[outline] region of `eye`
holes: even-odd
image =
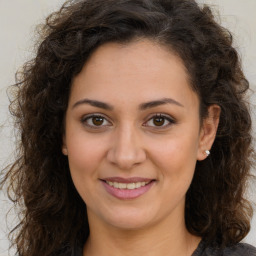
[[[148,126],[158,128],[156,127],[163,128],[167,127],[175,123],[174,119],[173,119],[169,116],[168,116],[161,114],[157,114],[153,116],[146,122],[147,123],[143,125],[146,126]]]
[[[97,128],[95,129],[100,128],[105,126],[109,126],[111,125],[110,123],[104,116],[96,114],[94,114],[92,115],[86,116],[81,119],[81,121],[84,125],[92,128]]]

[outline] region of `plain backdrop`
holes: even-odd
[[[0,169],[12,161],[15,142],[11,119],[8,112],[8,98],[6,92],[7,87],[14,82],[15,72],[24,62],[34,56],[34,35],[36,25],[43,22],[46,16],[53,11],[58,9],[64,0],[0,0]],[[256,87],[256,20],[255,16],[256,10],[256,0],[198,0],[198,2],[210,4],[215,11],[213,12],[220,14],[220,20],[222,24],[230,29],[234,37],[234,45],[238,50],[243,61],[243,68],[245,73],[251,84],[251,88],[255,91]],[[7,234],[13,226],[15,222],[15,213],[11,211],[6,222],[6,215],[11,207],[4,192],[0,190],[0,256],[8,255],[8,245]],[[254,214],[251,231],[244,241],[256,245],[256,214]],[[255,202],[256,194],[255,184],[252,184],[248,197]],[[255,110],[256,98],[254,93],[250,97],[253,104],[252,112],[253,110],[254,128],[255,126]],[[10,255],[15,255],[11,250]]]

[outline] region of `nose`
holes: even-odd
[[[143,163],[146,159],[146,153],[143,147],[139,133],[135,131],[137,129],[127,125],[119,128],[113,135],[111,146],[107,153],[107,160],[119,168],[123,170],[128,170],[137,165]]]

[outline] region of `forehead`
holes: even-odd
[[[131,75],[138,75],[138,73],[134,73],[138,70],[147,72],[151,70],[155,74],[160,70],[164,71],[168,69],[170,73],[172,67],[169,65],[171,60],[177,64],[175,68],[182,72],[185,78],[189,79],[189,76],[182,60],[175,52],[163,45],[151,40],[147,39],[138,39],[124,44],[112,42],[104,44],[99,47],[93,52],[91,56],[87,61],[84,66],[85,71],[91,72],[95,71],[95,68],[99,68],[103,71],[109,72],[110,71],[121,72],[125,72]]]
[[[79,97],[84,94],[88,97],[96,98],[103,100],[107,97],[112,101],[124,101],[129,97],[142,101],[153,100],[154,97],[161,98],[167,95],[179,98],[187,98],[188,102],[192,96],[196,97],[190,86],[188,74],[181,58],[171,51],[159,44],[148,40],[138,40],[127,44],[111,43],[104,44],[97,49],[86,62],[82,70],[73,81],[71,92],[71,101],[73,96]]]

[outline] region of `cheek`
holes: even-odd
[[[154,163],[157,168],[161,170],[159,173],[159,180],[163,182],[164,186],[163,187],[164,193],[167,197],[166,198],[167,201],[175,195],[176,199],[184,197],[191,183],[194,173],[196,163],[197,159],[197,151],[198,141],[196,140],[197,136],[183,136],[174,136],[170,138],[163,143],[155,143],[155,146],[151,153],[152,159],[154,159]]]
[[[194,166],[196,161],[197,155],[197,151],[198,143],[195,139],[186,137],[177,137],[175,138],[166,139],[166,140],[162,142],[154,142],[154,147],[151,148],[153,149],[151,152],[152,157],[158,166],[166,167],[167,168],[169,166],[173,168],[176,167],[176,168],[183,167],[189,167],[187,168]]]
[[[95,143],[95,140],[91,140],[87,138],[85,139],[81,136],[77,136],[67,140],[68,156],[69,166],[72,179],[75,187],[85,203],[89,205],[93,204],[93,199],[95,199],[95,194],[93,192],[98,184],[97,179],[98,181],[98,173],[97,171],[103,156],[102,147],[101,143]]]
[[[101,160],[104,155],[104,150],[100,142],[87,136],[77,134],[74,136],[70,136],[67,140],[68,157],[70,168],[71,173],[73,176],[78,175],[79,177],[91,175],[96,169]]]
[[[196,162],[196,152],[195,154],[196,143],[194,143],[183,145],[187,141],[183,140],[181,144],[181,140],[175,140],[169,143],[166,143],[164,148],[158,150],[155,154],[156,163],[161,171],[159,172],[160,174],[159,180],[163,182],[163,194],[167,196],[164,199],[166,204],[174,204],[179,202],[184,199],[188,189],[192,181],[194,173]]]

